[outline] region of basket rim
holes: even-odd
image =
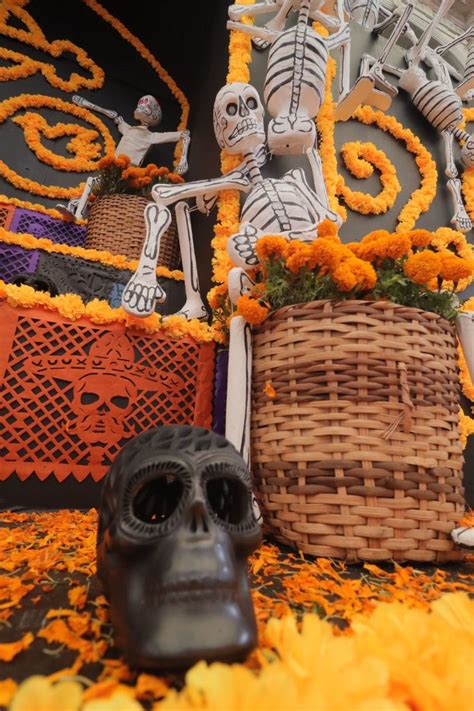
[[[438,314],[427,310],[420,309],[416,307],[402,305],[387,299],[339,299],[322,299],[313,301],[290,304],[271,311],[263,323],[255,328],[256,333],[264,330],[266,325],[270,325],[271,320],[280,319],[284,316],[290,317],[292,309],[304,309],[310,311],[321,308],[330,303],[336,310],[339,305],[358,305],[365,304],[372,305],[379,304],[378,308],[381,310],[392,308],[406,312],[412,312],[415,314],[427,314],[431,320],[440,322],[440,325],[444,324],[450,328],[454,328],[454,324]]]

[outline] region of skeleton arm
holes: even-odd
[[[176,132],[152,132],[150,135],[150,144],[177,143],[182,137],[184,132],[178,131]]]
[[[261,39],[271,43],[279,36],[280,32],[271,30],[264,27],[251,26],[238,22],[228,21],[226,27],[230,30],[235,30],[243,32],[249,35],[253,38]]]
[[[117,126],[118,131],[123,135],[124,135],[133,127],[125,121],[121,116],[119,116],[114,120]]]
[[[254,17],[259,15],[273,13],[278,6],[282,4],[282,0],[277,1],[279,2],[266,2],[262,3],[258,2],[252,5],[233,4],[229,6],[228,12],[230,20],[237,21],[243,16]]]
[[[435,51],[437,54],[442,55],[458,44],[462,42],[467,39],[474,39],[474,25],[471,25],[466,32],[452,40],[452,41],[443,45],[438,46]]]

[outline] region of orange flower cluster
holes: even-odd
[[[40,116],[31,112],[13,120],[24,129],[26,142],[40,161],[61,170],[77,172],[95,170],[99,163],[90,159],[93,154],[96,158],[101,148],[95,141],[99,134],[103,140],[105,153],[114,153],[115,143],[108,129],[100,119],[88,110],[57,98],[39,95],[22,94],[3,101],[0,105],[0,125],[17,111],[27,108],[46,108],[70,114],[91,124],[95,130],[87,129],[76,124],[59,123],[52,127]],[[5,162],[0,160],[0,175],[18,189],[45,197],[63,199],[69,199],[81,194],[82,186],[67,188],[56,186],[45,186],[35,181],[21,176],[7,166]],[[42,145],[40,137],[41,133],[46,138],[56,138],[67,135],[74,136],[68,144],[68,150],[76,156],[72,159],[57,155]]]
[[[366,235],[359,244],[351,245],[354,252],[357,256],[366,261],[373,263],[379,263],[388,258],[396,260],[406,255],[410,252],[412,245],[411,241],[408,235],[404,234],[392,234],[384,230],[377,230]]]
[[[0,5],[0,34],[44,52],[54,58],[58,58],[65,53],[74,55],[76,62],[90,77],[80,75],[76,72],[72,73],[69,79],[63,79],[58,76],[55,66],[39,60],[34,60],[25,54],[4,48],[0,48],[0,59],[12,64],[0,67],[0,81],[6,81],[26,78],[40,72],[51,86],[66,92],[76,91],[81,88],[94,89],[102,88],[104,81],[104,72],[87,54],[84,50],[68,40],[55,40],[49,43],[40,27],[28,11],[24,8],[25,2],[13,2],[7,0]],[[14,25],[15,20],[19,23],[20,27]]]
[[[82,247],[73,247],[65,244],[55,243],[46,238],[38,238],[26,233],[14,233],[0,227],[0,243],[11,244],[20,246],[25,249],[37,249],[51,253],[61,254],[80,258],[93,262],[98,262],[106,266],[110,266],[120,269],[136,270],[138,266],[138,260],[128,260],[125,256],[113,254],[104,250],[87,249]],[[162,266],[157,266],[157,276],[159,276],[180,281],[184,279],[183,272],[178,270],[170,270],[166,267]]]
[[[237,310],[234,315],[236,316],[240,315],[249,323],[252,325],[259,325],[265,320],[269,312],[268,308],[259,304],[258,300],[246,295],[242,295],[237,302]]]
[[[145,45],[140,41],[138,37],[128,30],[123,23],[114,16],[102,5],[96,0],[82,0],[86,5],[107,23],[111,25],[138,53],[153,69],[168,88],[180,105],[181,109],[181,118],[177,130],[180,131],[186,129],[189,115],[189,103],[185,95],[170,75],[163,67]],[[175,165],[178,165],[182,151],[181,142],[178,142],[175,151]]]
[[[383,190],[376,196],[352,190],[346,186],[343,176],[339,176],[337,183],[337,195],[341,196],[351,210],[364,214],[382,214],[388,211],[394,205],[401,188],[397,175],[395,167],[382,150],[377,149],[373,142],[363,143],[359,141],[345,143],[342,149],[342,156],[346,167],[354,177],[361,179],[370,177],[373,173],[375,166],[380,172],[380,179]]]

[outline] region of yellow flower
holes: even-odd
[[[45,676],[32,676],[25,680],[18,688],[9,707],[9,711],[79,711],[81,703],[82,692],[82,688],[79,683],[72,681],[63,681],[53,685]]]
[[[470,260],[462,259],[447,251],[440,253],[441,263],[440,276],[445,280],[457,283],[462,280],[472,277],[474,273],[474,260]]]
[[[312,242],[311,247],[314,263],[324,269],[322,270],[333,270],[344,257],[344,247],[335,243],[331,239],[317,237],[319,238]]]
[[[351,257],[344,263],[354,276],[355,278],[357,287],[362,290],[367,291],[371,290],[377,282],[377,275],[372,265],[365,261],[356,257]]]
[[[407,232],[406,234],[409,238],[413,247],[422,247],[430,245],[433,239],[433,234],[427,230],[421,229],[418,229]]]

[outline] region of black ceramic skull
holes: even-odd
[[[204,428],[172,425],[155,428],[136,437],[125,446],[112,465],[103,488],[99,519],[97,550],[97,569],[109,601],[117,643],[132,664],[145,668],[168,669],[185,668],[200,660],[238,661],[244,658],[257,642],[256,626],[247,577],[247,556],[259,546],[261,533],[252,509],[251,481],[243,459],[225,438]]]

